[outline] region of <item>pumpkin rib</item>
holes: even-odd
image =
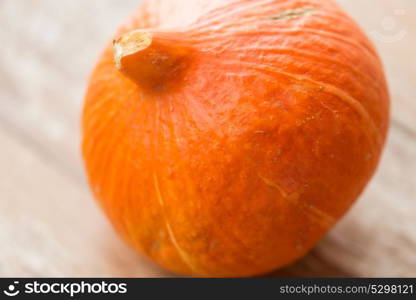
[[[83,118],[89,121],[83,123],[84,131],[91,132],[90,137],[85,143],[86,148],[85,151],[94,159],[90,163],[94,166],[94,160],[101,158],[97,151],[100,151],[101,147],[101,143],[106,143],[107,140],[99,139],[99,137],[107,132],[111,131],[110,128],[114,127],[114,123],[116,119],[120,119],[121,115],[120,116],[121,110],[114,105],[111,106],[110,110],[106,103],[111,103],[110,97],[104,101],[97,101],[92,105],[90,105],[88,110],[84,110],[83,114]],[[94,95],[87,95],[87,98],[93,99]],[[102,117],[105,110],[105,118]],[[110,146],[106,148],[111,149]],[[101,102],[101,105],[97,104]]]
[[[258,177],[267,185],[274,188],[279,191],[279,192],[283,199],[286,199],[288,197],[288,193],[278,184],[263,176],[259,174],[258,173]]]
[[[111,149],[111,154],[108,160],[108,182],[109,183],[105,184],[107,190],[106,193],[107,195],[106,200],[112,208],[112,212],[114,216],[123,216],[122,212],[122,208],[118,204],[117,197],[124,197],[125,193],[123,182],[125,183],[124,175],[125,177],[128,172],[127,168],[128,158],[127,160],[128,150],[123,145],[124,135],[120,134],[119,142],[115,142],[114,146],[110,146],[109,149]],[[125,128],[119,132],[127,132],[126,127]]]
[[[179,244],[177,240],[176,235],[172,227],[165,210],[165,202],[160,191],[158,177],[154,169],[153,176],[154,186],[156,193],[156,197],[160,206],[161,211],[165,222],[167,231],[171,242],[183,262],[189,269],[192,273],[204,275],[205,271],[202,270],[200,266],[197,267],[193,261],[194,261],[191,257]],[[154,127],[156,132],[160,131],[161,127],[160,122],[161,113],[160,102],[157,102],[156,107],[156,114],[154,118]],[[153,139],[153,155],[156,156],[159,146],[156,136]]]
[[[258,176],[266,185],[278,190],[283,199],[290,200],[288,201],[294,202],[302,207],[302,208],[315,215],[319,217],[315,219],[316,222],[325,228],[335,223],[335,218],[329,214],[317,208],[310,204],[305,203],[299,200],[302,193],[299,191],[294,191],[289,194],[278,184],[275,182],[259,174]]]
[[[257,64],[256,67],[250,64],[251,68],[258,71],[265,73],[270,73],[279,74],[293,79],[299,82],[307,82],[317,87],[322,90],[327,92],[335,96],[341,100],[345,103],[349,104],[350,107],[370,125],[374,133],[376,138],[377,146],[381,144],[383,139],[376,128],[374,121],[362,104],[362,103],[357,100],[340,89],[334,86],[324,82],[317,81],[305,76],[288,73],[287,72],[270,69],[271,66]],[[237,63],[235,62],[227,61],[227,63]],[[238,64],[243,64],[240,60]]]
[[[343,67],[354,73],[355,76],[362,77],[366,80],[368,85],[372,85],[375,90],[379,90],[381,87],[380,83],[378,82],[378,78],[370,78],[367,73],[362,72],[357,69],[354,65],[348,65],[343,63],[336,59],[332,59],[331,57],[327,56],[318,56],[312,52],[308,52],[296,50],[285,48],[281,48],[271,47],[267,48],[261,47],[263,48],[256,48],[255,52],[258,56],[258,52],[268,53],[273,54],[279,54],[291,56],[295,56],[309,58],[313,62],[317,62],[333,64]],[[237,48],[232,50],[227,50],[227,53],[233,53],[250,52],[250,49],[244,48]],[[265,56],[262,57],[264,60]]]
[[[329,214],[319,209],[313,205],[309,204],[304,204],[306,203],[300,204],[298,200],[298,204],[299,204],[310,213],[311,213],[312,218],[314,218],[315,222],[324,228],[329,228],[333,226],[336,222],[335,218]]]
[[[140,206],[134,205],[133,199],[135,199],[134,194],[133,196],[134,189],[130,187],[135,185],[136,180],[134,176],[133,177],[134,172],[132,170],[136,169],[139,172],[141,172],[133,162],[132,164],[132,159],[134,152],[131,146],[126,148],[125,155],[124,164],[127,170],[125,171],[118,170],[118,173],[122,175],[120,179],[121,182],[124,182],[124,192],[123,196],[126,200],[126,205],[122,205],[118,204],[120,213],[116,221],[119,225],[120,228],[117,228],[120,233],[126,241],[131,241],[134,247],[143,254],[147,254],[135,230],[135,224],[131,220],[135,220],[135,217],[130,217],[130,215],[135,216]],[[122,195],[118,195],[118,199]],[[114,205],[118,205],[115,202]]]
[[[232,1],[227,5],[222,5],[209,11],[203,17],[205,19],[197,19],[195,23],[190,25],[191,30],[198,30],[202,28],[210,27],[217,21],[221,21],[225,20],[237,11],[242,10],[246,10],[254,8],[259,6],[263,6],[268,3],[275,3],[275,0],[259,0],[255,1],[252,5],[247,5],[248,0],[239,0],[232,2]],[[229,7],[235,8],[234,10],[230,10]],[[240,6],[239,4],[244,4],[244,6]]]
[[[114,154],[120,145],[120,143],[125,137],[128,132],[128,121],[124,125],[120,127],[121,123],[116,121],[123,119],[120,107],[114,106],[109,110],[107,109],[106,119],[101,118],[101,123],[99,127],[90,127],[89,131],[93,133],[90,134],[90,140],[91,148],[88,153],[92,159],[89,162],[91,170],[95,170],[97,184],[94,186],[103,186],[108,187],[106,181],[114,182],[111,180],[106,180],[106,174],[115,175],[116,171],[112,166],[114,158]],[[110,143],[105,139],[100,139],[100,136],[104,135],[108,132],[111,132],[112,139]],[[106,196],[105,199],[117,199],[117,197]],[[108,205],[107,201],[103,201],[103,204]],[[89,145],[88,140],[84,145]],[[84,152],[89,151],[86,148]],[[97,111],[94,115],[98,115]],[[88,118],[91,120],[92,116]],[[118,124],[117,128],[114,127]]]
[[[356,43],[354,40],[339,36],[320,30],[316,30],[301,28],[297,30],[289,29],[282,29],[270,31],[244,31],[226,32],[222,34],[218,34],[210,33],[209,36],[205,36],[199,37],[194,39],[194,42],[197,46],[198,44],[203,45],[210,42],[220,40],[224,38],[230,38],[234,39],[238,37],[241,38],[247,36],[259,36],[263,37],[268,36],[274,36],[278,33],[284,36],[290,35],[307,34],[313,34],[319,37],[325,37],[332,38],[346,45],[352,46],[356,49],[364,49],[367,56],[373,60],[378,62],[378,57],[371,49],[366,46],[362,44]]]
[[[201,268],[200,266],[196,267],[196,265],[192,262],[193,260],[187,252],[181,248],[177,240],[171,225],[165,212],[164,215],[164,219],[166,223],[167,228],[170,239],[180,257],[187,267],[194,273],[203,275],[206,274]],[[154,174],[156,182],[155,185],[157,191],[159,202],[162,202],[160,206],[163,212],[164,210],[164,201],[161,194],[156,174]],[[170,127],[170,132],[171,136],[179,136],[174,134],[174,126]],[[172,120],[173,112],[167,114],[171,122]],[[177,147],[179,143],[178,142],[177,138],[173,138]],[[171,99],[167,99],[169,104],[171,108],[172,103]],[[160,114],[160,107],[158,104],[158,114]],[[173,193],[176,195],[176,192]]]
[[[114,70],[116,69],[112,65],[111,68],[103,68],[99,66],[95,69],[94,73],[97,73],[101,71],[107,73],[109,78],[102,78],[98,81],[91,80],[89,84],[97,87],[93,90],[89,90],[86,96],[86,102],[88,102],[88,109],[84,109],[82,113],[82,118],[88,120],[88,123],[84,121],[83,126],[89,126],[95,130],[98,130],[91,122],[91,118],[94,118],[94,116],[101,116],[104,111],[113,111],[113,109],[119,109],[118,104],[113,97],[107,96],[103,97],[100,95],[106,95],[110,91],[114,92],[113,87],[118,84],[128,83],[133,89],[128,89],[125,96],[134,96],[137,90],[137,86],[133,85],[129,79],[125,78],[117,77],[117,84],[111,81],[113,76],[117,74]],[[113,57],[110,55],[103,55],[102,59],[108,60],[108,57]],[[87,130],[89,128],[84,128]],[[99,101],[97,100],[99,97]]]
[[[129,215],[134,205],[120,205],[117,200],[122,197],[129,201],[134,198],[129,194],[134,190],[130,187],[134,186],[133,170],[142,171],[142,170],[138,168],[134,160],[135,149],[130,141],[127,137],[131,136],[131,129],[126,125],[125,131],[117,146],[122,149],[122,158],[120,163],[111,171],[118,176],[118,181],[114,180],[117,185],[117,193],[113,197],[114,201],[112,205],[117,208],[119,217],[116,222],[120,225],[123,224],[127,231],[124,235],[125,237],[134,235],[134,232],[129,224],[128,220],[130,220]],[[138,248],[143,252],[143,247]],[[119,227],[118,232],[122,231]],[[140,243],[136,242],[140,247]],[[136,240],[135,236],[133,240]]]
[[[201,23],[200,26],[191,26],[192,30],[198,32],[198,30],[204,31],[204,28],[208,27],[209,29],[210,25],[211,24]],[[365,43],[366,44],[359,44],[359,45],[364,47],[365,48],[373,55],[377,57],[377,55],[374,49]],[[341,39],[345,39],[345,37],[336,32],[331,31],[327,30],[329,31],[323,31],[327,34],[333,34],[337,36]],[[223,32],[226,27],[221,27],[213,31],[211,29],[210,31],[210,35],[218,31]],[[318,15],[323,16],[326,18],[333,18],[332,14],[325,14],[319,13],[321,14],[315,14]],[[346,21],[351,21],[344,15],[346,14],[338,14]],[[311,5],[312,3],[311,2],[307,2],[302,4],[303,5]],[[280,6],[273,6],[273,9],[277,9],[281,7]],[[290,8],[290,3],[285,2],[281,4],[287,4]],[[243,18],[245,16],[243,15],[239,15],[239,18]],[[258,28],[254,28],[254,31],[257,33]],[[245,32],[249,29],[247,28],[243,28]],[[336,10],[332,10],[331,13],[337,12]],[[275,1],[269,1],[272,5]],[[229,22],[229,24],[235,24],[235,22]],[[348,40],[353,43],[354,43],[354,41],[349,39]],[[309,7],[315,9],[316,7],[313,6]],[[320,10],[316,9],[316,12],[320,12]],[[257,17],[257,22],[262,20],[259,20]],[[258,6],[260,6],[255,4],[254,7]],[[236,30],[231,31],[235,33]],[[355,26],[355,22],[350,22],[353,23]],[[244,21],[240,21],[241,24]],[[304,29],[308,27],[306,27],[301,28]],[[339,18],[337,19],[339,22]],[[252,19],[255,20],[255,18]],[[228,12],[231,13],[233,12]]]
[[[106,132],[106,128],[107,129],[113,125],[114,120],[118,117],[119,117],[119,111],[114,109],[110,109],[110,110],[105,106],[103,106],[102,109],[107,111],[107,118],[103,120],[102,120],[100,112],[98,111],[87,116],[89,120],[88,124],[85,124],[85,126],[84,130],[90,131],[94,131],[94,133],[91,138],[91,140],[95,140],[97,136],[98,136],[104,132]],[[89,143],[93,145],[93,141]]]
[[[158,181],[157,176],[154,172],[153,176],[154,182],[154,186],[156,193],[157,199],[160,205],[162,213],[162,215],[164,219],[167,231],[172,244],[181,258],[183,262],[190,270],[191,271],[197,274],[204,274],[206,273],[202,272],[200,268],[196,268],[194,264],[195,263],[191,263],[192,259],[190,257],[182,248],[178,243],[174,232],[165,212],[165,206],[164,201],[160,192],[159,184]]]
[[[286,23],[279,22],[277,18],[278,14],[276,14],[269,18],[260,19],[255,14],[251,13],[246,15],[239,16],[241,21],[230,22],[214,29],[209,29],[211,28],[206,29],[205,26],[200,27],[196,28],[191,28],[199,33],[206,31],[215,32],[231,32],[241,30],[247,30],[249,24],[250,25],[254,26],[261,24],[261,25],[270,24],[270,22],[274,22],[278,25],[286,26]],[[307,16],[312,14],[307,14],[306,9],[310,12],[314,10],[310,7],[304,7],[305,12],[299,12],[299,15],[288,20],[292,20],[300,18],[303,16]],[[282,11],[280,14],[287,13],[294,10],[290,10]],[[303,8],[298,8],[299,10]],[[282,14],[282,18],[284,17]]]
[[[245,253],[249,253],[251,251],[249,247],[231,231],[228,231],[228,232],[227,236],[229,240],[233,240],[234,243],[239,245],[240,249]],[[181,110],[177,109],[182,112],[182,119],[186,119],[189,120],[189,117],[192,122],[193,122],[195,127],[197,128],[199,127],[196,121],[193,116],[193,113],[189,113],[188,111]],[[257,261],[255,258],[247,257],[247,261],[256,266],[258,265]],[[232,272],[232,270],[225,268],[227,267],[222,266],[223,273],[224,272],[228,273]],[[192,180],[192,178],[188,176],[183,180],[187,182],[193,181]],[[189,100],[187,100],[194,104],[198,102],[197,101]],[[189,97],[189,96],[185,98],[192,99],[197,99],[194,97]],[[216,226],[219,224],[212,224],[212,226]],[[172,117],[172,114],[167,114],[171,117]],[[202,133],[202,129],[197,129],[200,130]],[[183,114],[186,112],[186,115]],[[215,132],[212,134],[216,134]]]
[[[235,10],[229,10],[227,6],[222,6],[218,9],[221,9],[222,14],[217,17],[213,12],[206,12],[205,22],[199,19],[195,23],[190,25],[190,27],[193,31],[197,31],[217,25],[217,20],[222,20],[221,25],[226,26],[231,24],[235,24],[235,19],[231,17],[229,21],[225,21],[223,20],[235,15],[240,19],[247,16],[238,13],[238,11],[248,11],[248,15],[255,15],[267,13],[272,9],[274,10],[269,13],[275,13],[283,12],[282,8],[287,7],[287,10],[293,9],[293,4],[302,5],[305,7],[312,8],[316,8],[316,2],[306,1],[283,1],[276,4],[276,2],[272,0],[273,1],[258,1],[249,8],[247,4],[241,9],[233,3],[230,3],[237,7]],[[264,8],[264,11],[258,11],[254,12],[251,10],[249,10],[257,7]],[[271,7],[266,7],[267,4],[271,4]],[[336,13],[336,10],[331,10],[332,13]],[[344,13],[338,15],[345,17]],[[240,2],[249,2],[246,0],[244,0]],[[296,7],[297,10],[302,7]]]
[[[376,127],[373,119],[368,112],[364,107],[362,103],[357,100],[352,96],[343,91],[335,86],[329,84],[324,82],[317,81],[313,79],[306,76],[293,74],[287,72],[271,69],[274,66],[270,65],[266,65],[258,64],[255,65],[250,62],[237,61],[227,60],[226,62],[220,59],[216,59],[220,63],[224,65],[234,65],[238,64],[247,66],[253,70],[259,71],[266,74],[271,73],[278,74],[290,78],[299,82],[307,82],[312,85],[318,88],[335,96],[347,104],[361,117],[370,125],[375,135],[377,144],[374,146],[378,146],[382,144],[382,138]],[[233,73],[233,77],[239,75],[238,73]]]
[[[331,20],[335,20],[339,21],[341,16],[345,22],[349,22],[351,25],[355,24],[343,14],[339,14],[335,17],[334,15],[330,14],[324,13],[319,9],[317,7],[304,5],[306,6],[294,8],[290,8],[283,10],[276,14],[270,16],[266,18],[260,19],[256,14],[252,12],[245,15],[238,16],[245,19],[237,22],[231,22],[225,23],[221,27],[217,27],[214,31],[218,30],[221,31],[225,31],[225,29],[236,29],[235,25],[256,25],[262,21],[264,22],[260,24],[269,24],[274,21],[273,25],[280,25],[283,27],[287,26],[287,22],[300,21],[306,21],[310,19],[302,18],[307,16],[322,17],[326,21]],[[192,29],[204,31],[210,29],[205,29],[206,26],[201,26],[196,28],[192,27]],[[294,12],[296,16],[288,16],[285,20],[285,14],[289,14],[290,12]],[[329,32],[334,32],[329,27]],[[268,12],[266,9],[264,12]]]
[[[113,207],[111,202],[111,200],[116,201],[117,197],[114,197],[113,193],[116,193],[117,187],[115,187],[115,178],[112,178],[117,175],[116,169],[119,167],[119,163],[116,163],[117,156],[116,155],[120,148],[120,142],[124,137],[123,132],[126,132],[127,125],[124,129],[118,128],[119,129],[117,133],[112,135],[112,139],[110,142],[105,140],[100,143],[100,139],[95,141],[96,145],[96,149],[99,154],[95,155],[100,158],[102,166],[101,166],[103,173],[96,173],[100,174],[101,180],[97,180],[98,186],[105,186],[105,194],[102,202],[104,206],[108,206]],[[113,213],[114,213],[114,210],[109,210]],[[114,127],[114,123],[112,123],[112,127]],[[90,154],[94,156],[94,153]]]
[[[109,147],[102,147],[107,144],[107,140],[98,138],[105,132],[103,129],[99,130],[95,129],[93,134],[90,134],[91,138],[84,142],[84,153],[87,153],[91,158],[89,161],[89,165],[91,169],[96,171],[96,174],[99,174],[99,178],[102,178],[105,173],[96,170],[106,169],[105,164],[107,160],[110,155],[108,152],[113,149]],[[107,128],[113,127],[113,123],[111,119],[115,119],[117,115],[116,112],[110,116],[110,119],[105,119],[109,121],[101,123],[105,125],[104,127]],[[98,179],[98,186],[102,186]],[[101,151],[105,149],[108,151]]]
[[[140,236],[137,231],[138,221],[140,214],[140,210],[145,210],[149,205],[146,200],[137,195],[137,191],[144,187],[138,185],[140,182],[139,174],[146,172],[146,166],[138,165],[137,160],[141,158],[137,156],[137,149],[131,143],[135,141],[130,141],[125,143],[128,145],[127,150],[125,154],[125,160],[126,162],[130,161],[130,168],[126,173],[122,173],[118,170],[117,170],[119,174],[126,174],[126,178],[122,179],[128,187],[124,196],[127,202],[118,204],[124,208],[120,214],[119,222],[124,225],[124,231],[120,230],[125,240],[132,244],[132,246],[140,252],[150,257],[149,249],[145,247],[144,236]],[[126,138],[134,134],[134,129],[130,128],[123,137]],[[114,205],[117,205],[117,201],[122,199],[120,195],[114,199],[115,201]],[[136,119],[132,116],[132,122]],[[143,98],[141,103],[144,104]],[[143,122],[143,118],[139,120]]]
[[[376,138],[377,145],[373,145],[373,147],[381,145],[383,139],[382,138],[376,127],[373,119],[368,112],[360,102],[340,89],[332,85],[322,82],[316,81],[307,77],[293,75],[288,73],[285,74],[291,77],[301,82],[306,81],[316,86],[316,87],[323,88],[322,92],[323,91],[327,92],[335,96],[342,101],[350,106],[360,116],[369,124],[373,131]],[[278,72],[282,74],[285,72]]]
[[[227,32],[227,28],[231,32],[236,31],[240,28],[234,25],[246,26],[241,28],[244,31],[248,30],[247,25],[265,24],[265,22],[275,22],[276,25],[280,25],[284,28],[287,24],[273,18],[276,14],[269,18],[259,19],[257,15],[251,12],[246,15],[239,15],[239,19],[243,20],[236,22],[237,21],[232,22],[232,21],[225,23],[220,27],[216,26],[214,30],[209,27],[213,25],[203,25],[193,26],[192,30],[196,32],[196,35],[206,31],[211,33],[220,32]],[[334,21],[334,20],[339,21],[340,17],[346,22],[352,25],[356,26],[356,24],[344,14],[337,14],[336,18],[333,14],[324,13],[316,7],[312,6],[297,7],[296,9],[309,9],[314,13],[302,15],[292,19],[284,20],[288,22],[294,20],[308,20],[301,17],[306,16],[322,17],[323,20],[328,21],[328,19]],[[280,11],[280,14],[289,11],[294,10],[290,8],[286,10]],[[336,31],[332,31],[329,27],[327,32],[332,33],[337,33]],[[257,27],[253,26],[253,30],[257,30]],[[249,16],[254,15],[253,18]],[[373,53],[374,51],[372,48],[371,50]],[[268,12],[266,9],[264,12]]]
[[[243,242],[235,236],[233,232],[228,232],[228,238],[229,240],[233,239],[234,243],[238,244],[241,249],[247,254],[250,250]],[[190,119],[194,124],[195,128],[199,127],[196,121],[193,116],[193,114],[185,110],[180,110],[182,115],[182,119],[186,119],[188,120]],[[184,175],[183,173],[185,183],[186,182],[188,182],[192,181],[192,178],[188,175]],[[222,266],[222,268],[223,272],[230,273],[232,270],[227,269],[226,267]],[[249,260],[251,264],[257,265],[256,260],[250,259]],[[173,130],[171,134],[176,136],[179,134],[175,134],[174,125],[172,129]],[[193,97],[186,97],[189,99],[196,99]],[[201,274],[206,275],[209,273],[198,273]],[[187,100],[194,103],[197,101]],[[171,117],[172,117],[173,114],[167,114]],[[218,224],[212,224],[212,226],[216,226]],[[178,145],[176,138],[175,140],[177,145]],[[202,133],[202,129],[197,129],[200,130]],[[201,267],[198,268],[201,269]]]

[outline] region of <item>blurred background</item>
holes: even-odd
[[[0,242],[0,276],[51,277],[149,277],[172,276],[133,252],[116,236],[96,205],[86,185],[79,152],[80,136],[79,118],[88,76],[103,46],[111,37],[119,23],[129,15],[140,0],[39,0],[35,1],[13,0],[0,0]],[[392,124],[386,149],[376,176],[357,203],[335,228],[312,252],[292,266],[276,272],[270,276],[375,276],[379,277],[396,276],[415,277],[416,270],[416,0],[338,0],[340,4],[358,21],[376,45],[384,62],[392,95]]]

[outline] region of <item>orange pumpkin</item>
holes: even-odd
[[[95,196],[116,229],[127,242],[140,252],[166,268],[179,273],[201,276],[248,276],[268,272],[291,263],[309,251],[349,208],[363,190],[377,166],[388,128],[389,97],[381,63],[375,49],[360,29],[333,1],[290,0],[146,0],[116,35],[114,43],[107,46],[91,77],[83,114],[83,154],[90,184]]]

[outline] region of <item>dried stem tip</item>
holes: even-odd
[[[179,73],[182,71],[188,60],[189,48],[170,37],[174,34],[162,33],[153,33],[137,30],[125,34],[113,42],[114,48],[114,58],[116,67],[125,75],[137,83],[142,89],[164,90],[172,80],[179,78]]]

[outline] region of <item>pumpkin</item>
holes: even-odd
[[[198,276],[238,277],[262,274],[290,264],[307,253],[347,211],[363,190],[377,167],[388,127],[389,97],[381,62],[375,49],[355,22],[332,1],[294,0],[148,0],[143,2],[116,34],[113,42],[108,44],[91,76],[84,106],[82,121],[83,135],[82,150],[89,182],[95,197],[118,233],[136,250],[167,269],[182,274]]]

